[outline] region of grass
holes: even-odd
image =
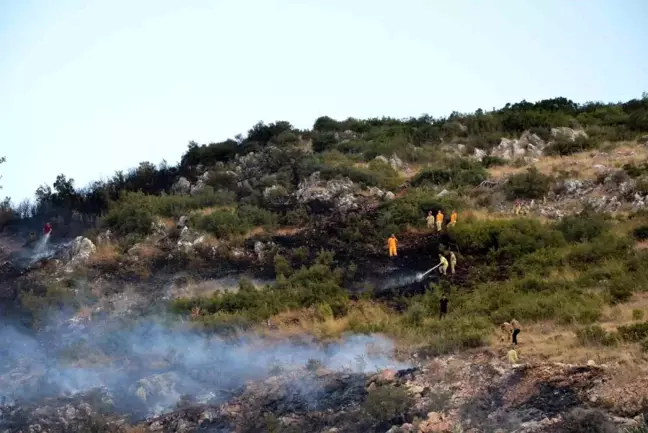
[[[636,163],[644,161],[648,158],[648,148],[635,143],[627,142],[620,142],[616,148],[608,152],[603,152],[596,150],[581,152],[562,157],[558,156],[544,157],[533,165],[542,173],[548,175],[564,172],[573,174],[573,177],[581,179],[595,179],[600,171],[593,167],[599,164],[611,169],[622,167],[625,163]],[[488,170],[490,177],[494,179],[500,179],[524,172],[526,167],[516,167],[512,165],[490,167]]]

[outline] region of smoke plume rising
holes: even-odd
[[[112,319],[74,326],[69,323],[50,326],[38,334],[0,321],[0,398],[8,402],[36,400],[45,397],[83,392],[100,387],[110,394],[124,412],[138,410],[142,416],[151,416],[173,409],[181,399],[189,397],[195,401],[217,403],[231,395],[229,390],[243,385],[245,381],[262,379],[283,371],[305,368],[308,363],[336,371],[368,372],[389,367],[404,368],[409,367],[392,359],[392,341],[377,335],[351,335],[325,347],[309,339],[270,341],[255,335],[227,338],[204,334],[180,325],[165,325],[158,316],[133,322]]]

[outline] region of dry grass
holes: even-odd
[[[212,206],[214,207],[209,207],[197,210],[195,212],[201,215],[205,216],[218,211],[232,212],[236,211],[234,206]]]
[[[307,308],[284,312],[274,316],[268,320],[267,326],[259,330],[265,337],[286,338],[303,335],[311,335],[318,339],[333,339],[341,337],[346,332],[353,332],[356,324],[379,323],[388,323],[391,319],[390,314],[382,305],[369,301],[358,301],[350,304],[348,314],[343,317],[335,318],[320,318],[314,308]]]
[[[636,143],[624,142],[616,148],[607,153],[594,150],[590,151],[582,152],[562,157],[558,156],[541,158],[534,166],[541,172],[545,174],[552,174],[563,171],[574,173],[574,177],[582,179],[595,179],[599,171],[593,166],[598,165],[602,165],[608,168],[619,168],[628,163],[633,163],[644,161],[648,156],[648,148],[641,146]],[[522,172],[526,170],[527,166],[520,167],[506,166],[493,167],[488,170],[491,178],[498,179]]]
[[[108,243],[106,244],[101,244],[97,246],[96,251],[90,258],[90,265],[113,265],[118,263],[120,259],[120,255],[117,249],[117,246],[113,244]]]
[[[624,343],[614,347],[600,346],[587,347],[580,344],[577,339],[574,327],[560,326],[550,322],[544,322],[524,326],[519,336],[518,354],[526,360],[535,359],[539,360],[572,363],[585,363],[590,359],[600,364],[607,363],[616,363],[624,365],[634,365],[638,368],[648,367],[645,362],[643,354],[638,344]],[[607,331],[615,331],[619,326],[638,322],[633,317],[633,310],[639,310],[648,311],[648,294],[640,293],[634,295],[633,299],[627,303],[615,306],[609,306],[604,309],[601,319],[597,324]],[[491,345],[501,351],[509,347],[509,343],[501,343],[498,335],[491,338]]]
[[[284,227],[276,230],[275,230],[274,234],[282,236],[289,236],[294,235],[304,230],[304,228],[302,227]]]

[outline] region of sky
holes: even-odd
[[[8,159],[0,167],[2,194],[17,202],[32,197],[39,184],[52,183],[60,172],[75,179],[77,188],[137,165],[141,161],[177,163],[191,140],[201,143],[221,141],[247,131],[258,121],[288,120],[298,128],[310,128],[318,116],[367,118],[378,116],[407,117],[426,113],[435,116],[499,107],[507,103],[563,96],[576,101],[622,101],[640,97],[648,88],[648,2],[644,0],[303,0],[0,0],[0,155]]]

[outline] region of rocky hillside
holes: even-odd
[[[492,112],[454,113],[446,118],[316,120],[312,130],[298,130],[285,121],[255,125],[246,136],[206,145],[190,144],[179,165],[141,163],[138,168],[79,190],[65,174],[36,192],[36,201],[13,205],[6,200],[0,213],[0,352],[0,432],[261,432],[606,432],[641,431],[646,403],[648,324],[645,320],[648,246],[648,98],[617,104],[576,104],[564,98],[513,104]],[[499,325],[514,318],[523,323],[514,359],[509,359],[511,344]],[[458,258],[455,273],[426,272],[451,252]],[[398,239],[398,255],[389,258],[386,239],[393,233]],[[427,224],[426,215],[443,212],[442,230]],[[441,294],[449,298],[449,314],[439,318]],[[50,221],[54,229],[50,238],[41,236],[43,223]],[[455,226],[449,224],[453,209],[459,214]]]

